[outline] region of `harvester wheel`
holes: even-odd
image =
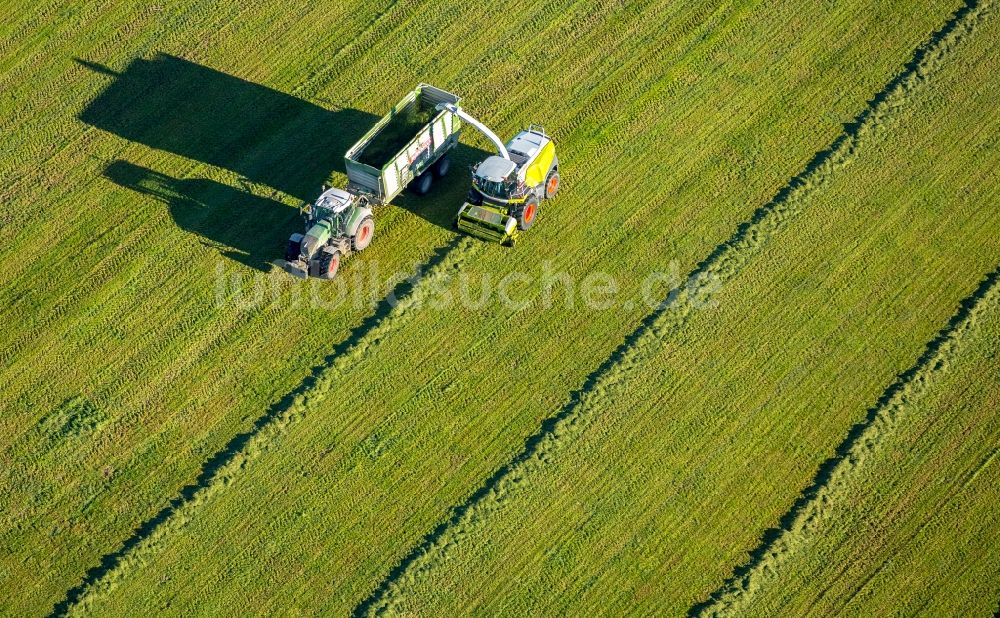
[[[319,266],[319,276],[324,279],[333,279],[338,271],[341,258],[341,255],[339,251],[327,252],[324,251],[320,259]]]
[[[351,240],[352,250],[356,252],[360,252],[370,244],[373,238],[375,228],[372,216],[366,216],[361,222],[358,227],[356,233]]]
[[[426,171],[416,178],[412,184],[414,191],[419,195],[425,195],[430,191],[433,180],[433,175],[430,171]]]
[[[559,188],[560,177],[557,171],[554,168],[547,176],[545,187],[545,198],[549,199],[554,198]]]
[[[516,217],[519,229],[523,231],[530,229],[536,220],[539,205],[538,200],[535,196],[530,196],[518,211]]]
[[[433,169],[434,173],[438,178],[442,178],[446,176],[450,168],[450,157],[446,155],[440,158],[434,165]]]

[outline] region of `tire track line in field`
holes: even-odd
[[[251,428],[233,437],[224,447],[203,463],[199,474],[194,482],[182,488],[165,507],[137,527],[118,549],[104,555],[96,566],[87,572],[80,584],[68,591],[65,597],[53,607],[51,615],[58,616],[78,613],[86,610],[102,595],[112,590],[120,579],[146,562],[146,557],[163,545],[167,536],[185,525],[199,508],[232,483],[247,464],[269,448],[270,443],[286,431],[288,427],[310,413],[334,390],[339,377],[380,343],[381,339],[398,330],[421,311],[423,303],[456,272],[479,245],[468,236],[457,236],[418,268],[414,276],[400,283],[380,302],[372,313],[296,388],[285,396],[255,421]]]
[[[1000,265],[986,276],[974,292],[962,301],[957,312],[929,343],[914,365],[899,375],[867,412],[864,419],[852,427],[833,455],[820,466],[811,483],[781,518],[777,527],[768,530],[746,564],[735,569],[731,577],[706,601],[691,608],[688,615],[707,616],[730,615],[738,612],[752,596],[785,560],[807,541],[818,525],[830,516],[849,488],[855,472],[863,468],[871,456],[880,446],[884,437],[894,431],[909,404],[923,395],[933,383],[933,379],[961,352],[964,341],[983,313],[1000,307]],[[972,480],[967,478],[962,488]]]
[[[973,470],[969,471],[955,489],[947,494],[927,511],[930,513],[906,540],[905,546],[917,546],[919,538],[929,527],[940,525],[943,514],[946,508],[950,505],[974,483],[980,473],[994,461],[1000,449],[995,448],[992,452],[982,459]],[[869,574],[863,580],[840,605],[837,609],[835,615],[844,615],[846,609],[858,595],[865,591],[874,579],[880,575],[893,561],[899,552],[898,548],[897,551],[889,555]],[[842,576],[850,565],[845,565],[838,576]],[[824,594],[831,587],[829,586],[824,590]],[[913,615],[918,615],[921,611],[916,611]],[[823,600],[821,595],[816,602]],[[924,604],[928,604],[929,598]]]
[[[944,24],[916,49],[908,62],[868,103],[826,150],[819,151],[768,203],[758,208],[749,220],[739,225],[731,237],[717,246],[688,276],[684,284],[674,289],[585,381],[563,408],[546,420],[510,461],[500,467],[461,503],[452,508],[450,515],[418,542],[354,610],[355,617],[399,610],[407,589],[413,586],[425,573],[444,564],[450,551],[473,529],[506,503],[527,478],[544,467],[560,447],[578,437],[587,427],[597,411],[613,404],[615,392],[656,352],[664,338],[684,325],[693,312],[706,305],[719,286],[740,272],[764,244],[804,207],[804,202],[854,159],[858,147],[881,129],[928,79],[984,16],[991,3],[968,0]],[[990,286],[984,284],[976,294],[985,295]],[[996,273],[987,281],[995,281]]]

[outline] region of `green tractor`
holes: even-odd
[[[369,245],[374,236],[374,224],[373,213],[367,199],[341,189],[332,188],[324,191],[314,204],[304,207],[303,211],[306,219],[306,234],[294,233],[288,241],[285,258],[287,272],[302,278],[310,276],[331,280],[336,274],[342,259],[351,253],[361,252]]]
[[[438,107],[448,110],[479,130],[492,141],[499,151],[472,168],[472,186],[467,199],[458,212],[455,223],[459,229],[474,236],[512,246],[521,232],[530,229],[536,220],[541,203],[555,196],[561,183],[554,141],[540,126],[532,125],[505,144],[491,130],[463,111],[455,104],[443,104]]]

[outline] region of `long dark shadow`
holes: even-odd
[[[379,117],[354,109],[330,110],[281,92],[169,54],[158,53],[149,59],[135,59],[121,73],[95,63],[77,59],[78,63],[101,75],[113,77],[111,83],[78,114],[81,121],[136,143],[232,171],[240,176],[239,183],[262,184],[304,201],[315,198],[333,170],[344,171],[343,154]],[[272,260],[282,255],[285,240],[301,226],[296,210],[270,198],[204,178],[179,179],[123,161],[113,161],[103,175],[120,185],[159,198],[167,205],[177,226],[205,238],[206,244],[219,247],[224,255],[258,270],[267,270]]]
[[[83,121],[129,140],[236,172],[250,182],[261,183],[304,199],[315,197],[331,170],[343,171],[343,154],[379,117],[355,110],[329,111],[302,100],[173,56],[158,54],[150,60],[136,59],[122,73],[79,59],[78,63],[115,80],[79,116]],[[293,230],[299,213],[277,201],[205,178],[176,178],[120,159],[107,164],[103,175],[116,184],[164,201],[177,225],[223,248],[224,255],[259,269],[280,255],[290,226]],[[394,307],[413,292],[414,279],[400,282],[350,334],[297,386],[202,464],[196,479],[183,487],[162,509],[136,527],[117,549],[104,555],[52,609],[52,616],[65,615],[96,583],[121,565],[121,561],[215,480],[218,474],[259,434],[290,410],[296,398],[314,387],[325,369],[337,358],[352,349],[390,316]],[[451,154],[455,169],[430,195],[418,198],[404,194],[399,200],[401,206],[436,224],[447,227],[468,185],[462,168],[486,156],[484,151],[462,144]],[[457,236],[435,251],[417,271],[426,272],[443,262],[463,240]]]
[[[205,245],[217,249],[223,256],[258,270],[265,271],[270,269],[273,260],[283,255],[284,246],[289,234],[300,229],[302,223],[298,211],[276,200],[206,178],[178,178],[121,160],[115,160],[106,166],[103,175],[117,185],[155,198],[166,205],[174,222],[182,229],[197,234]]]
[[[113,81],[78,115],[81,121],[131,141],[235,172],[251,182],[266,185],[302,200],[313,199],[332,170],[344,172],[343,153],[372,126],[379,116],[354,109],[329,110],[299,98],[172,55],[157,53],[150,59],[136,58],[121,73],[83,59],[76,62],[100,74],[113,76]]]
[[[79,115],[79,120],[128,140],[235,172],[246,182],[268,186],[305,202],[316,198],[333,171],[345,172],[343,155],[381,116],[351,108],[330,110],[290,95],[169,54],[158,53],[149,59],[135,59],[122,72],[83,59],[76,62],[97,73],[114,79]],[[105,171],[105,176],[121,186],[154,196],[166,203],[177,225],[204,238],[209,245],[222,247],[223,254],[250,267],[266,270],[273,259],[281,256],[287,236],[301,225],[296,211],[270,198],[204,178],[181,179],[122,161],[113,161]],[[467,167],[489,153],[462,143],[451,154],[453,171],[424,197],[404,192],[394,203],[439,227],[448,228],[468,188]],[[413,85],[400,84],[400,96]]]

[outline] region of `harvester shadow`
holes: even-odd
[[[707,599],[689,608],[688,617],[700,616],[722,597],[722,592],[740,580],[769,558],[773,551],[775,543],[790,530],[798,518],[818,495],[821,490],[829,484],[838,465],[847,458],[864,434],[875,422],[880,411],[890,404],[893,399],[907,388],[920,372],[928,368],[951,335],[968,317],[977,304],[1000,280],[1000,265],[986,275],[974,292],[961,301],[958,309],[948,322],[926,345],[922,353],[911,367],[899,374],[866,412],[864,418],[850,427],[845,437],[835,450],[818,468],[812,480],[781,518],[776,525],[763,533],[757,545],[744,564],[735,568],[720,588]]]
[[[65,597],[53,607],[51,616],[64,616],[79,602],[86,591],[119,566],[124,558],[141,544],[155,535],[160,526],[164,524],[183,507],[194,500],[199,492],[212,484],[221,470],[231,463],[247,446],[251,440],[291,409],[296,398],[314,387],[325,369],[364,339],[389,317],[395,307],[412,293],[418,279],[413,277],[399,283],[378,303],[373,312],[325,357],[321,363],[315,366],[299,385],[276,402],[245,431],[234,436],[226,445],[204,462],[195,480],[182,488],[162,509],[136,527],[119,548],[101,557],[98,565],[88,570],[79,584],[68,591]],[[431,257],[417,269],[417,273],[430,271],[445,260],[461,241],[461,237],[455,237],[447,244],[437,249]]]
[[[206,243],[218,249],[222,255],[257,270],[267,271],[273,259],[282,255],[284,244],[290,231],[295,231],[299,217],[297,211],[271,199],[205,178],[178,179],[122,160],[115,160],[105,167],[103,175],[118,185],[158,199],[166,204],[175,223],[181,228],[206,239]]]
[[[448,155],[451,165],[450,172],[443,178],[436,178],[430,192],[422,197],[409,190],[404,191],[393,203],[434,225],[447,229],[452,229],[458,209],[465,200],[471,185],[470,176],[470,169],[473,164],[482,161],[491,154],[479,148],[465,144],[459,143]]]

